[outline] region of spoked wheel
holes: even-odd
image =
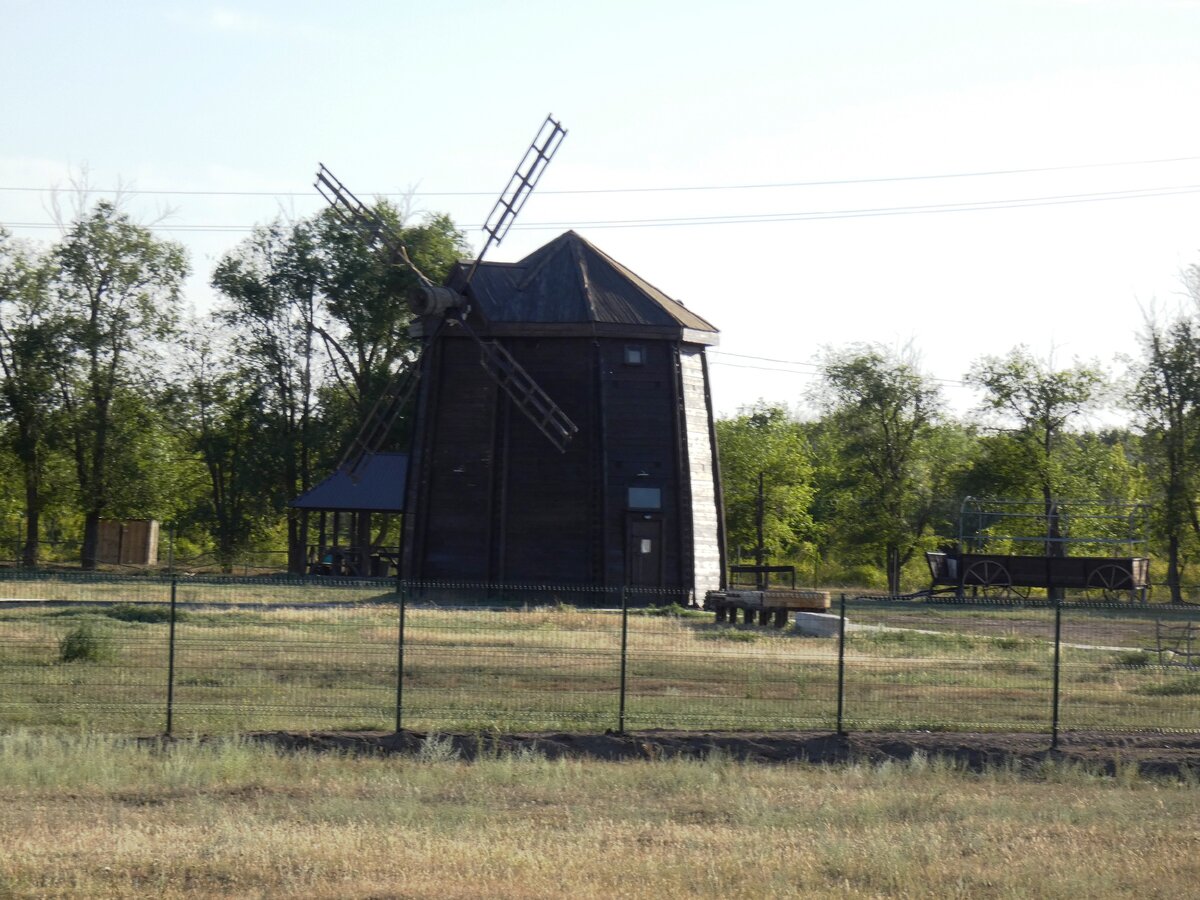
[[[980,596],[990,599],[1021,597],[1020,589],[1014,589],[1008,569],[998,561],[986,559],[972,562],[964,572],[963,583],[971,588],[972,596]],[[1024,593],[1024,597],[1028,596],[1027,588]]]
[[[1114,562],[1097,567],[1088,577],[1087,590],[1088,599],[1106,602],[1116,602],[1135,599],[1138,592],[1135,587],[1132,571],[1126,566]]]

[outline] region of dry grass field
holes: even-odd
[[[936,758],[830,767],[741,764],[719,754],[704,759],[620,763],[547,759],[529,752],[495,754],[469,763],[455,758],[447,742],[430,737],[416,755],[383,757],[281,752],[238,739],[157,746],[95,736],[37,736],[16,732],[0,735],[0,897],[155,896],[488,898],[637,897],[1064,897],[1191,897],[1200,878],[1200,788],[1194,780],[1155,780],[1124,767],[1108,778],[1080,766],[1047,762],[1031,773],[1003,767],[972,774]]]

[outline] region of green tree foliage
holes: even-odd
[[[1071,443],[1069,425],[1098,404],[1105,388],[1105,380],[1098,368],[1078,363],[1069,368],[1056,370],[1049,364],[1037,359],[1024,347],[1016,347],[1005,357],[984,357],[966,377],[967,382],[984,391],[983,409],[1002,427],[989,449],[993,469],[1007,473],[1009,480],[1008,494],[1022,490],[1025,497],[1036,496],[1042,500],[1049,527],[1046,554],[1055,555],[1061,552],[1057,519],[1052,513],[1055,501],[1070,498],[1071,476],[1074,454],[1067,452]]]
[[[240,378],[258,400],[256,412],[263,425],[258,452],[269,461],[275,476],[264,488],[269,491],[275,511],[287,518],[289,572],[303,572],[307,542],[307,518],[286,506],[289,500],[313,486],[313,454],[320,452],[322,432],[315,408],[318,372],[314,325],[317,301],[316,274],[311,243],[303,230],[297,239],[296,230],[277,223],[259,229],[218,263],[211,283],[229,301],[220,317],[230,328]]]
[[[107,512],[118,494],[114,480],[114,455],[133,450],[125,440],[118,440],[120,425],[142,412],[133,401],[150,392],[160,348],[174,335],[180,289],[189,268],[181,245],[159,239],[108,201],[101,201],[72,224],[53,254],[52,288],[54,317],[61,323],[68,351],[56,378],[71,446],[84,522],[82,564],[87,568],[95,567],[100,517]],[[139,457],[125,458],[136,469]]]
[[[417,347],[407,330],[412,318],[404,298],[420,283],[413,269],[390,259],[384,249],[367,246],[359,232],[348,230],[336,216],[328,211],[306,225],[305,240],[311,241],[318,298],[313,326],[325,351],[328,390],[323,397],[324,413],[331,421],[340,417],[346,429],[342,441],[349,439],[367,417],[390,377],[415,362]],[[422,224],[406,226],[398,209],[386,202],[379,202],[374,210],[402,240],[414,265],[431,281],[442,282],[456,261],[467,251],[463,237],[447,216],[431,216]],[[406,434],[402,426],[393,437],[403,441]]]
[[[735,418],[716,422],[724,497],[727,544],[752,556],[757,546],[758,488],[760,473],[763,481],[763,551],[767,559],[795,558],[811,541],[811,522],[809,509],[813,495],[812,470],[807,443],[798,424],[791,419],[784,408],[760,403]]]
[[[911,355],[894,353],[877,346],[855,345],[841,351],[827,353],[822,366],[822,378],[813,395],[824,415],[821,424],[821,450],[837,463],[825,471],[822,503],[837,543],[869,555],[885,570],[889,592],[900,592],[901,570],[918,548],[934,514],[935,427],[940,411],[940,392],[919,372]]]
[[[407,331],[410,315],[402,295],[417,282],[414,274],[367,244],[328,213],[289,226],[278,222],[260,229],[217,264],[212,283],[228,301],[221,318],[230,326],[240,376],[262,419],[259,448],[274,459],[273,506],[287,517],[289,570],[302,572],[307,558],[308,516],[285,505],[312,486],[318,472],[328,471],[371,409],[393,370],[416,359]],[[403,237],[413,260],[430,279],[444,277],[462,249],[462,238],[447,217],[433,217],[423,224],[405,227],[396,208],[382,201],[375,209]]]
[[[3,438],[18,463],[23,487],[25,531],[21,557],[23,565],[34,566],[38,563],[41,515],[48,499],[45,487],[49,455],[59,420],[55,373],[62,367],[64,350],[61,323],[54,317],[48,290],[50,270],[46,260],[30,247],[17,243],[4,229],[0,229],[0,406],[5,426]]]
[[[186,452],[197,457],[203,469],[202,485],[193,504],[178,518],[185,524],[199,525],[211,540],[216,560],[224,572],[231,572],[237,558],[249,549],[254,538],[269,528],[273,519],[270,493],[262,488],[273,483],[272,456],[261,452],[268,423],[262,412],[261,385],[244,382],[227,347],[231,344],[230,336],[218,322],[192,321],[180,342],[176,375],[169,394],[168,420]]]
[[[1200,535],[1200,517],[1197,510],[1197,494],[1200,489],[1200,327],[1192,316],[1181,316],[1166,324],[1148,320],[1141,336],[1142,358],[1133,364],[1126,402],[1135,413],[1135,422],[1142,434],[1141,446],[1146,456],[1146,469],[1162,498],[1155,506],[1154,522],[1159,536],[1166,545],[1168,586],[1173,603],[1182,601],[1182,570]]]

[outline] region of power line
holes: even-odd
[[[1011,209],[1174,196],[1200,193],[1200,185],[1181,185],[1133,190],[1004,199],[955,203],[807,211],[784,213],[729,214],[717,216],[693,216],[606,220],[575,220],[551,222],[516,223],[512,229],[522,231],[553,230],[563,228],[627,228],[672,227],[739,224],[766,224],[783,222],[980,211]],[[154,225],[154,230],[165,232],[222,233],[252,231],[256,226],[234,225],[180,225]],[[36,229],[59,228],[59,224],[48,222],[12,222],[8,227]],[[466,230],[475,230],[483,226],[474,224],[459,226]]]
[[[548,189],[539,190],[539,195],[573,195],[686,192],[775,189],[958,179],[1167,164],[1200,161],[1199,155],[1154,159],[1089,163],[944,173],[807,181],[710,185],[664,186],[632,188]],[[233,191],[170,189],[96,189],[87,189],[88,193],[135,195],[198,196],[228,196],[306,198],[315,196],[312,191]],[[362,192],[366,197],[413,197],[496,196],[493,191],[420,191]],[[0,191],[23,192],[49,192],[61,189],[57,187],[0,186]]]
[[[530,223],[522,227],[527,230],[567,227],[611,228],[624,227],[669,227],[687,225],[744,224],[798,221],[954,212],[966,212],[1059,205],[1180,195],[1200,192],[1200,185],[1182,185],[1132,190],[1017,198],[940,204],[912,205],[908,206],[733,215],[614,220]]]
[[[780,359],[716,350],[711,350],[707,353],[711,356],[723,357],[727,356],[742,359],[783,364],[782,366],[763,366],[729,361],[719,358],[711,360],[712,364],[740,368],[768,371],[773,371],[810,377],[820,376],[823,367],[818,364],[805,361]],[[936,376],[926,375],[927,380],[954,387],[969,387],[966,382],[960,379],[952,379]],[[811,371],[792,368],[784,368],[783,366],[808,366]]]

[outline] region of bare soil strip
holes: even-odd
[[[1048,760],[1080,764],[1099,772],[1113,774],[1123,767],[1135,764],[1143,775],[1200,778],[1200,734],[1169,734],[1146,732],[1073,732],[1061,736],[1058,750],[1051,750],[1049,735],[1022,733],[876,732],[840,736],[826,732],[747,733],[650,730],[624,734],[526,733],[513,734],[435,733],[438,741],[449,741],[458,757],[468,760],[503,753],[534,752],[551,759],[654,760],[669,758],[701,758],[715,753],[751,763],[786,763],[835,764],[910,760],[916,754],[947,759],[972,772],[1002,766],[1033,770]],[[255,732],[245,738],[291,751],[332,752],[356,754],[417,754],[431,734],[404,730],[397,734],[377,732]]]

